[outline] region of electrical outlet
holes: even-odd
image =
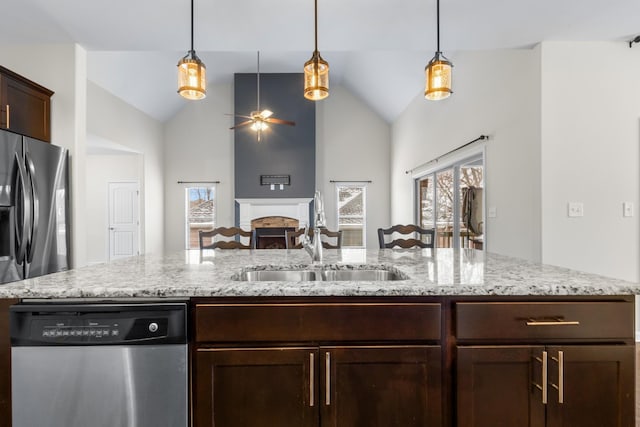
[[[623,202],[623,217],[633,217],[634,215],[634,207],[633,202]]]
[[[569,202],[568,205],[568,216],[571,217],[580,217],[584,216],[584,210],[583,203],[581,202]]]
[[[496,218],[497,216],[497,208],[495,207],[489,207],[488,210],[488,217],[491,218]]]

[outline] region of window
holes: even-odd
[[[366,186],[360,184],[336,183],[337,205],[337,218],[338,230],[342,230],[342,247],[357,247],[364,248],[366,244]]]
[[[482,249],[484,245],[484,216],[483,199],[484,177],[483,154],[451,163],[446,167],[431,171],[416,180],[418,200],[418,223],[424,228],[434,228],[436,232],[436,247],[460,247]],[[460,236],[454,240],[453,236]]]
[[[185,187],[185,206],[186,240],[185,244],[187,249],[199,249],[199,243],[198,234],[199,230],[209,230],[215,227],[215,186],[204,186],[200,187]]]

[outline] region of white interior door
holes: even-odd
[[[117,183],[109,183],[109,261],[117,259],[139,255],[139,186],[137,182],[121,182]]]

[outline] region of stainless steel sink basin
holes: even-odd
[[[281,281],[292,282],[315,281],[383,281],[406,280],[407,276],[391,267],[379,266],[372,266],[368,268],[361,266],[357,268],[344,268],[344,266],[337,266],[326,265],[318,268],[312,268],[301,266],[303,268],[281,269],[272,269],[261,267],[260,269],[243,271],[233,277],[234,280],[245,281]]]
[[[288,281],[292,282],[303,281],[312,281],[316,280],[316,272],[309,270],[260,270],[256,271],[248,271],[242,272],[237,280],[246,281]]]
[[[326,281],[381,281],[402,280],[406,279],[392,271],[381,269],[356,269],[352,270],[322,270],[322,279]]]

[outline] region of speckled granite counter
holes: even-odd
[[[434,251],[428,250],[324,250],[324,263],[334,268],[357,268],[367,264],[395,269],[408,276],[408,280],[390,281],[333,282],[329,281],[297,282],[247,282],[232,280],[233,276],[247,269],[302,267],[310,265],[310,258],[304,250],[264,250],[188,251],[162,256],[144,256],[72,270],[0,286],[0,298],[117,298],[142,297],[241,296],[297,296],[450,295],[624,295],[640,293],[640,284],[622,281],[551,266],[537,264],[519,259],[469,250],[438,249]]]

